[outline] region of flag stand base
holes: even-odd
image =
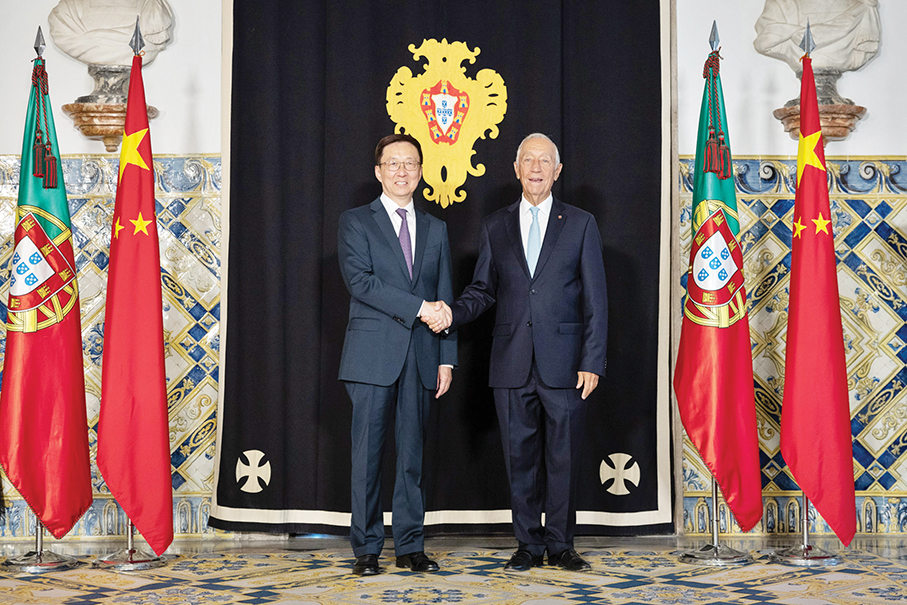
[[[708,544],[697,550],[684,552],[679,558],[682,563],[706,566],[730,566],[747,564],[752,562],[750,555],[722,544]]]
[[[32,551],[21,556],[10,558],[2,563],[2,570],[6,572],[12,572],[37,574],[55,571],[61,571],[71,569],[78,566],[79,562],[76,559],[55,553],[45,549],[40,551]]]
[[[809,500],[804,492],[801,521],[802,527],[802,544],[784,549],[776,550],[770,554],[769,558],[772,562],[795,566],[808,567],[835,566],[842,563],[843,559],[839,556],[809,544]]]
[[[35,574],[72,569],[80,564],[75,558],[61,555],[50,550],[44,549],[43,542],[44,526],[36,517],[35,530],[35,549],[23,555],[5,560],[0,567],[4,571]]]
[[[679,558],[682,563],[705,566],[731,566],[748,564],[754,562],[749,554],[719,543],[719,536],[720,524],[718,516],[718,487],[717,482],[713,477],[712,484],[712,534],[713,542],[699,549],[683,553]]]
[[[145,570],[160,567],[166,565],[166,559],[162,556],[156,556],[143,550],[136,549],[134,543],[134,524],[130,519],[127,534],[127,547],[98,559],[94,564],[95,567],[106,569],[114,569],[120,571],[134,571]]]
[[[805,545],[799,545],[784,549],[773,551],[769,557],[772,562],[795,566],[812,567],[829,566],[838,565],[843,562],[839,556],[812,545],[807,544]]]
[[[115,552],[98,559],[93,566],[106,569],[115,569],[121,571],[136,571],[150,569],[163,566],[167,563],[165,557],[158,557],[145,551],[132,548],[127,548]]]

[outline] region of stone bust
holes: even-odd
[[[880,43],[880,23],[878,0],[766,0],[763,12],[755,24],[757,35],[753,45],[760,54],[783,60],[798,74],[802,71],[799,59],[805,54],[799,45],[804,35],[808,19],[816,47],[810,55],[816,71],[840,72],[856,70],[873,58],[878,51]]]
[[[137,15],[145,45],[143,62],[147,67],[170,41],[173,22],[173,12],[167,0],[61,0],[48,16],[50,34],[57,47],[72,58],[87,64],[130,65],[134,53],[128,44],[134,32]]]

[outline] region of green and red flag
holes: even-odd
[[[826,167],[814,77],[810,57],[804,56],[801,80],[800,121],[796,192],[792,234],[792,254],[783,405],[781,419],[781,453],[799,487],[842,542],[847,546],[855,535],[856,517],[852,443],[847,375]]]
[[[0,399],[0,461],[10,481],[48,531],[57,539],[64,537],[91,505],[92,493],[83,367],[79,296],[74,259],[70,215],[62,175],[57,173],[60,162],[44,59],[39,57],[34,62],[21,161],[14,248],[10,269],[6,343]]]
[[[761,518],[762,506],[751,347],[744,282],[742,249],[738,240],[739,224],[723,95],[719,73],[718,50],[710,54],[704,68],[705,88],[703,96],[697,144],[692,206],[692,237],[682,329],[674,379],[674,386],[682,421],[688,435],[719,486],[741,529],[749,531]]]
[[[135,55],[131,70],[126,118],[119,165],[119,174],[112,228],[107,293],[102,366],[102,393],[98,437],[98,467],[111,493],[157,555],[162,554],[173,540],[172,487],[164,351],[161,267],[155,207],[153,161],[142,74],[142,56]]]

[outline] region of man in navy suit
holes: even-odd
[[[421,479],[423,446],[432,390],[440,398],[449,388],[456,359],[456,334],[435,335],[423,322],[436,306],[426,301],[452,301],[451,263],[446,223],[414,207],[412,195],[421,180],[421,145],[410,135],[397,134],[382,138],[375,151],[375,175],[382,186],[382,195],[370,204],[346,211],[339,219],[338,254],[342,276],[351,296],[348,322],[339,373],[353,404],[351,493],[352,497],[351,542],[356,559],[352,572],[361,575],[379,574],[378,557],[384,544],[384,526],[381,505],[381,461],[391,410],[395,410],[396,470],[392,522],[397,566],[422,572],[439,570],[439,566],[424,554],[424,493]]]
[[[522,199],[485,217],[480,237],[479,254],[472,282],[452,306],[452,317],[424,318],[434,330],[451,329],[469,322],[496,303],[495,322],[489,372],[489,386],[493,388],[511,494],[513,524],[519,547],[504,569],[521,572],[542,564],[546,550],[549,564],[580,572],[591,568],[574,550],[573,540],[576,521],[576,486],[586,411],[586,399],[596,387],[606,368],[607,314],[606,285],[599,229],[592,214],[553,198],[550,192],[562,169],[557,148],[547,136],[533,133],[521,142],[514,167],[523,189]],[[448,313],[439,302],[437,310]]]

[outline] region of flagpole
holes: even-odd
[[[700,549],[685,552],[679,558],[681,562],[694,565],[709,566],[731,566],[748,564],[753,561],[752,557],[748,554],[720,543],[719,535],[720,531],[720,520],[718,512],[718,497],[719,491],[717,481],[712,477],[712,543],[705,545]]]
[[[128,521],[127,540],[126,548],[122,549],[98,559],[95,565],[101,568],[112,568],[124,571],[144,570],[159,567],[166,564],[166,558],[135,548],[134,533],[135,526],[124,507],[123,509]],[[137,58],[144,45],[144,41],[141,34],[138,17],[137,16],[134,32],[129,44]],[[106,410],[111,404],[106,391],[106,383],[102,387],[102,419]],[[99,444],[98,466],[107,481],[112,485],[112,479],[106,476],[109,468],[102,464],[101,446]],[[118,183],[118,188],[122,186],[122,179],[124,171],[124,157],[121,155],[120,176]],[[141,71],[137,75],[131,74],[132,82],[141,82]],[[111,308],[110,303],[110,291],[108,291],[108,298],[107,317],[109,322]],[[120,209],[121,199],[121,192],[117,191],[116,207]],[[129,127],[130,113],[131,109],[127,109],[126,126]],[[130,89],[128,104],[132,104],[132,85]],[[146,114],[147,110],[143,102],[141,113]],[[105,368],[107,363],[107,355],[109,351],[105,351]],[[111,271],[114,265],[111,261]],[[111,253],[114,248],[111,244]],[[147,130],[147,117],[145,122]],[[111,487],[111,493],[115,492]],[[124,154],[126,148],[124,143]],[[107,322],[108,328],[111,324]],[[124,139],[126,134],[124,129]],[[141,212],[139,216],[141,221]],[[169,473],[167,477],[169,482]]]
[[[40,150],[40,163],[34,156],[30,156],[24,151],[33,149],[31,145],[24,144],[21,159],[19,188],[21,193],[28,190],[24,182],[33,176],[38,177],[32,170],[40,168],[43,187],[42,191],[62,191],[62,179],[58,177],[58,162],[51,144],[56,142],[52,129],[52,119],[49,115],[50,109],[47,94],[47,79],[42,56],[46,45],[40,25],[37,30],[34,46],[37,56],[34,63],[32,88],[35,94],[35,109],[44,120],[35,119],[38,136],[35,147]],[[35,514],[35,550],[20,556],[7,559],[0,567],[4,571],[9,571],[34,574],[71,569],[79,564],[76,559],[55,553],[44,548],[43,537],[45,527],[37,512],[32,509]],[[8,339],[4,364],[5,374],[3,383],[4,406],[16,406],[15,402],[7,398],[8,394],[6,389],[11,382],[13,371],[9,365],[11,346]],[[85,479],[89,477],[87,439],[84,444]],[[17,449],[23,446],[16,439],[22,436],[18,434],[15,438],[7,440]],[[87,488],[85,494],[87,498],[86,509],[90,502],[90,484],[86,482],[83,486]],[[59,528],[59,519],[50,514],[49,518],[54,528]],[[15,488],[23,495],[26,488],[14,479]],[[43,91],[40,79],[35,80],[38,73],[43,74]],[[60,442],[62,430],[55,433],[55,439]],[[41,507],[41,514],[47,516],[47,507]],[[80,403],[84,419],[84,397]],[[85,421],[81,420],[81,432],[85,431]],[[4,466],[8,477],[10,477],[10,466]],[[36,203],[33,199],[29,204],[40,205],[45,202]],[[81,517],[85,509],[82,509],[75,518]],[[36,132],[28,132],[26,136],[34,136]],[[74,443],[64,439],[71,448]],[[62,415],[63,408],[54,411]],[[80,457],[70,455],[70,459],[77,459]],[[20,359],[23,349],[18,349]],[[71,528],[72,522],[65,526]],[[69,222],[68,213],[65,222]],[[16,240],[18,246],[19,240],[17,235]],[[23,203],[20,196],[19,204]],[[45,481],[51,480],[45,476]],[[53,459],[54,454],[48,456]],[[79,369],[81,376],[81,363]]]
[[[43,541],[44,527],[36,515],[35,522],[35,550],[20,556],[5,560],[2,564],[2,571],[24,573],[37,574],[55,571],[61,571],[71,569],[80,564],[76,559],[44,549]]]
[[[802,526],[802,545],[776,550],[770,554],[770,561],[795,566],[808,567],[831,566],[838,565],[843,562],[839,556],[813,545],[809,544],[809,520],[808,516],[809,504],[808,498],[803,492],[803,502],[801,522]]]
[[[829,272],[834,273],[834,258],[832,249],[834,233],[825,231],[831,238],[828,249],[822,249],[815,239],[808,249],[805,241],[792,238],[792,254],[790,298],[787,339],[788,346],[785,367],[785,384],[782,417],[781,450],[802,490],[802,544],[770,553],[770,560],[788,565],[812,567],[836,565],[842,563],[842,558],[809,544],[809,502],[807,491],[819,496],[818,487],[827,480],[832,493],[848,492],[843,486],[849,484],[849,500],[853,504],[853,485],[852,466],[845,460],[853,454],[849,452],[841,458],[835,474],[835,464],[827,458],[821,465],[809,465],[804,458],[810,459],[814,455],[820,462],[827,453],[833,458],[835,453],[851,449],[850,428],[846,394],[846,363],[842,344],[843,340],[838,340],[836,344],[826,343],[828,350],[823,352],[828,358],[828,365],[812,366],[809,370],[820,368],[834,378],[839,378],[840,389],[836,391],[825,391],[821,399],[823,414],[827,398],[828,410],[845,409],[846,419],[838,425],[843,431],[841,449],[828,453],[829,449],[816,451],[812,428],[808,431],[799,430],[794,418],[801,422],[811,417],[820,408],[804,409],[805,402],[817,397],[811,384],[808,389],[804,388],[803,363],[810,357],[803,355],[800,345],[804,338],[812,340],[812,336],[807,330],[819,331],[814,327],[820,323],[811,325],[803,323],[807,316],[798,297],[807,287],[802,281],[794,281],[800,271],[811,271],[797,257],[810,251],[822,260],[830,260]],[[800,47],[804,51],[800,101],[800,143],[798,151],[798,175],[794,216],[801,212],[801,205],[816,205],[815,192],[811,193],[810,186],[816,184],[818,180],[810,180],[810,173],[805,170],[809,161],[805,158],[806,150],[812,151],[805,142],[807,137],[817,137],[815,148],[822,143],[815,93],[815,85],[809,54],[816,47],[808,21]],[[824,153],[817,163],[821,173],[818,186],[822,193],[824,208],[829,208],[827,199],[826,169],[823,164]],[[838,317],[828,322],[840,324],[836,278],[832,277],[828,279],[835,287],[829,305]],[[829,518],[830,524],[838,533],[841,525],[835,526],[834,519]],[[823,473],[818,473],[819,469],[831,471],[830,478]],[[840,368],[835,360],[835,351],[839,354]],[[837,339],[843,339],[842,333],[837,331]],[[825,328],[826,324],[821,324],[828,333],[835,332]],[[822,501],[827,503],[829,498],[822,496]],[[835,514],[837,510],[827,508],[822,511],[830,510]],[[804,135],[804,128],[808,129],[808,135]],[[812,258],[812,263],[817,266],[816,259]],[[796,475],[802,471],[802,478]],[[851,524],[850,538],[853,531]]]
[[[732,514],[744,532],[755,526],[762,514],[755,407],[752,374],[752,353],[745,298],[742,248],[737,238],[739,227],[727,122],[720,79],[720,45],[717,23],[713,21],[709,38],[710,52],[703,68],[705,82],[698,131],[691,219],[692,237],[683,322],[674,379],[678,406],[687,434],[711,472],[712,486],[712,543],[680,555],[680,562],[708,566],[734,566],[752,562],[750,555],[720,543],[719,479],[727,495],[728,524]]]

